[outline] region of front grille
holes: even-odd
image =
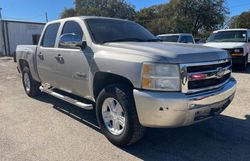
[[[221,84],[230,78],[231,74],[230,76],[230,73],[223,76],[223,77],[218,79],[216,78],[208,79],[204,80],[192,81],[189,82],[188,87],[190,89],[195,89],[204,88],[212,86],[215,86]]]
[[[231,66],[231,62],[229,61],[227,62],[226,62],[219,64],[208,65],[198,66],[187,67],[187,72],[190,73],[204,71],[215,70],[220,67],[226,68],[225,67]]]
[[[191,64],[185,64],[181,65],[182,74],[182,92],[185,93],[192,93],[213,89],[218,88],[222,86],[230,79],[231,75],[232,65],[231,60],[227,59],[215,62],[210,62]]]

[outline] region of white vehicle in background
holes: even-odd
[[[246,70],[248,65],[250,49],[250,29],[226,29],[222,30],[218,30],[213,32],[208,39],[206,44],[203,44],[206,46],[218,48],[220,48],[228,51],[232,58],[232,63],[235,64],[239,64],[239,65],[242,70]]]
[[[164,34],[158,35],[156,36],[164,42],[171,42],[182,43],[195,44],[195,41],[192,35],[193,34],[183,33],[180,33],[176,34]]]

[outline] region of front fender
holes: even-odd
[[[122,54],[101,52],[99,53],[95,53],[94,56],[90,70],[90,83],[88,87],[93,88],[93,81],[94,77],[97,72],[102,72],[114,74],[125,78],[129,80],[135,88],[141,88],[141,75],[142,63],[145,61],[149,61],[149,59],[142,56],[134,55]],[[93,89],[90,89],[90,91],[93,91]]]

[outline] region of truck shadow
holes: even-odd
[[[164,160],[189,161],[193,160],[212,161],[245,161],[250,160],[250,116],[246,114],[245,119],[240,119],[223,115],[212,119],[192,126],[179,128],[167,129],[148,129],[145,136],[138,144],[125,148],[120,148],[124,151],[140,159],[149,161]],[[96,119],[94,110],[85,110],[73,105],[67,103],[51,96],[43,93],[37,100],[52,104],[55,109],[80,122],[87,126],[92,128],[99,132],[100,132]]]

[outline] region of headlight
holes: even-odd
[[[235,54],[236,53],[239,53],[240,51],[240,49],[234,49]]]
[[[142,80],[141,85],[142,83],[142,88],[147,89],[155,90],[170,91],[180,91],[180,74],[179,67],[178,65],[168,64],[163,64],[149,63],[145,63],[143,64],[142,75]]]
[[[243,53],[243,48],[236,48],[232,51],[235,53]]]

